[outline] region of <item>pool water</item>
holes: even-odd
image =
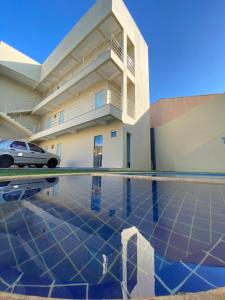
[[[0,182],[0,290],[19,294],[71,299],[112,299],[146,297],[207,290],[225,286],[225,185],[215,185],[174,182],[160,182],[119,177],[89,176],[84,175],[46,179]]]

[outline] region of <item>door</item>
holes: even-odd
[[[131,166],[131,134],[127,132],[127,168],[130,168]]]
[[[30,152],[31,162],[33,164],[46,164],[47,162],[45,151],[43,149],[36,145],[31,143],[28,143],[29,148]]]
[[[58,143],[60,144],[57,144],[56,150],[56,154],[61,158],[62,154],[62,143]]]
[[[30,157],[29,150],[26,143],[21,141],[15,141],[11,143],[10,148],[10,152],[14,158],[15,163],[18,163],[25,164],[30,162]]]
[[[93,166],[97,168],[102,167],[102,156],[103,140],[103,136],[101,135],[99,135],[94,137],[94,151]]]

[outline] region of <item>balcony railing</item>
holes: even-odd
[[[127,56],[127,67],[134,76],[135,74],[135,63],[133,59],[128,55]]]
[[[121,110],[122,104],[121,98],[121,94],[113,88],[101,90],[101,105],[96,106],[96,100],[95,95],[90,96],[87,98],[79,100],[79,99],[73,104],[61,111],[54,114],[46,119],[44,119],[41,123],[36,126],[35,133],[57,126],[59,126],[79,117],[87,113],[109,104],[111,104],[118,109]]]
[[[119,57],[122,62],[123,58],[123,48],[122,46],[117,39],[113,36],[109,39],[106,39],[98,45],[87,55],[80,60],[80,64],[77,66],[57,83],[53,88],[51,88],[45,96],[45,98],[60,88],[66,83],[70,81],[76,75],[81,71],[85,69],[89,64],[93,62],[98,58],[108,51],[111,50]]]

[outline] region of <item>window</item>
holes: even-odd
[[[40,153],[44,153],[45,151],[41,148],[38,146],[34,144],[29,143],[30,152],[31,151]]]
[[[59,124],[63,124],[64,122],[64,111],[60,111],[59,114]]]
[[[117,135],[117,131],[111,131],[111,138],[115,138]]]
[[[100,91],[96,93],[95,94],[95,108],[99,108],[103,106],[104,106],[106,98],[106,92],[107,91],[103,90],[101,91]]]
[[[51,127],[51,123],[52,123],[51,121],[51,117],[48,117],[47,120],[47,128],[50,128]]]
[[[15,141],[10,145],[11,148],[16,149],[23,150],[27,150],[27,147],[25,142]]]

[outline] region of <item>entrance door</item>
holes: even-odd
[[[130,168],[131,166],[131,134],[127,132],[127,168]]]
[[[101,135],[99,135],[94,137],[94,151],[93,166],[96,168],[102,167],[102,154],[103,140],[103,136]]]
[[[56,151],[56,153],[61,159],[62,155],[62,143],[58,143],[60,144],[57,144]]]

